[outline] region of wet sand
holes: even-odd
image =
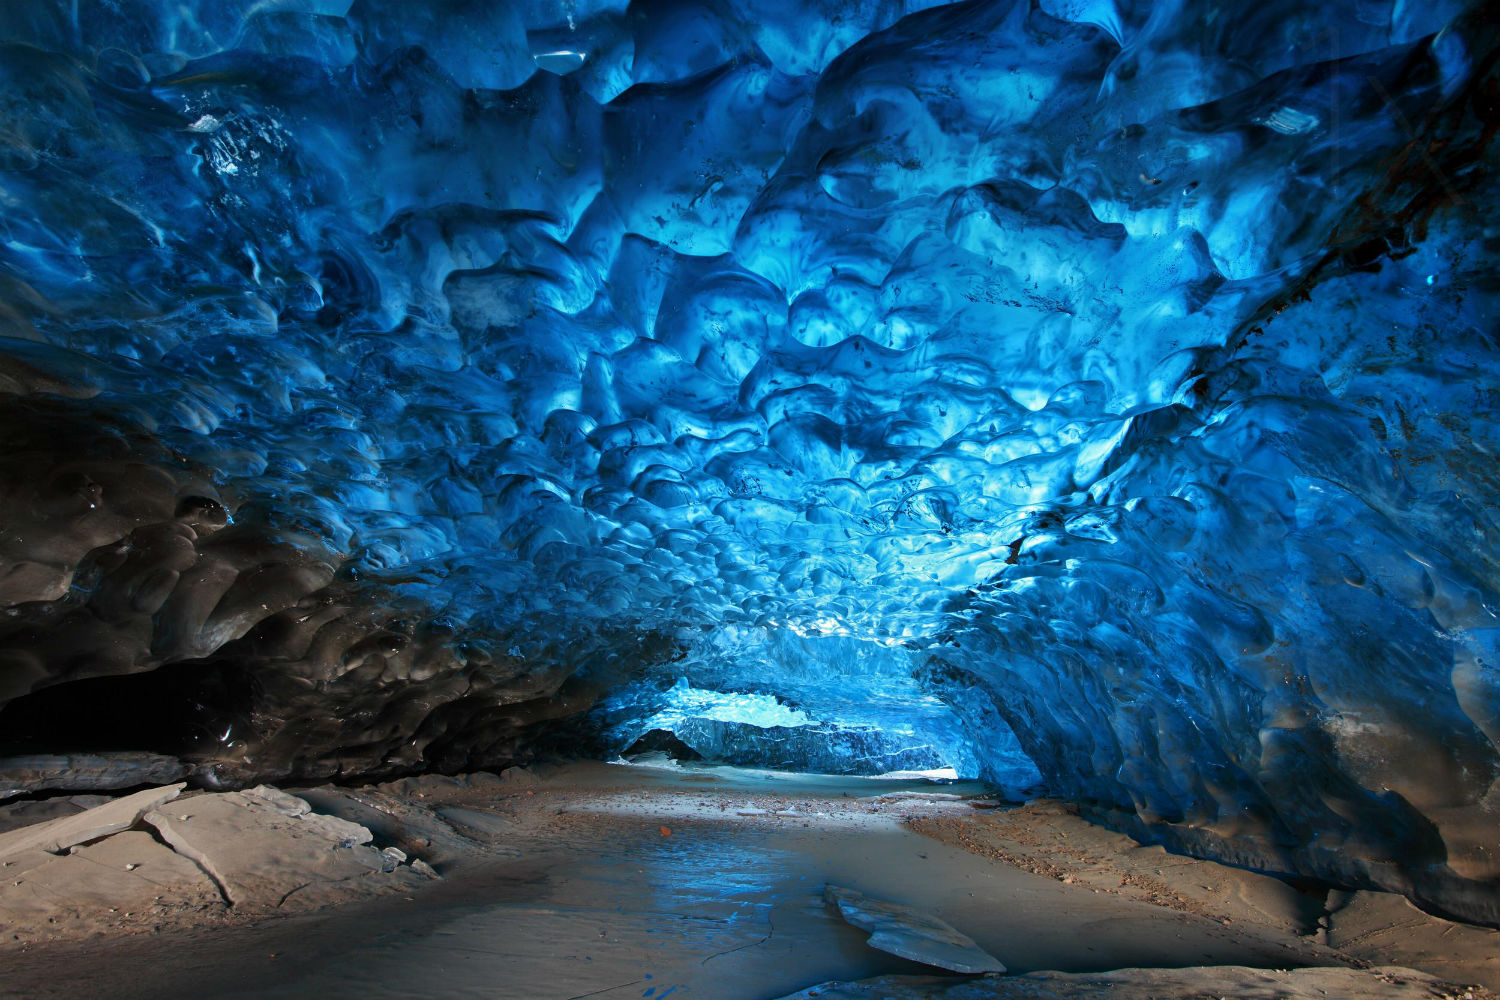
[[[129,998],[555,998],[689,997],[770,1000],[825,982],[895,974],[931,976],[933,969],[873,950],[822,898],[826,882],[927,910],[967,934],[1016,973],[1210,965],[1281,969],[1309,966],[1413,965],[1453,982],[1497,985],[1498,932],[1439,922],[1393,897],[1335,902],[1359,917],[1346,935],[1327,895],[1247,872],[1165,854],[1087,824],[1058,803],[994,810],[979,786],[802,776],[794,779],[731,769],[653,769],[579,763],[481,784],[429,778],[370,789],[303,791],[317,809],[378,818],[377,837],[432,862],[444,878],[411,891],[289,917],[249,920],[230,915],[207,928],[149,921],[107,928],[82,922],[71,932],[0,944],[1,996]]]

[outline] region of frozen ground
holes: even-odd
[[[724,768],[652,768],[582,764],[473,779],[424,778],[364,788],[300,790],[316,809],[370,826],[377,847],[393,846],[435,865],[444,878],[390,894],[272,920],[229,912],[211,920],[110,923],[83,915],[73,928],[4,944],[5,996],[128,998],[506,998],[662,997],[771,1000],[826,982],[884,975],[930,976],[935,970],[873,950],[822,898],[828,881],[932,913],[972,938],[1019,975],[1042,970],[1079,974],[1129,968],[1412,965],[1450,981],[1498,986],[1496,933],[1437,920],[1386,894],[1327,895],[1235,869],[1165,854],[1088,824],[1057,803],[996,810],[977,783],[797,776]],[[1226,982],[1222,968],[1199,983]],[[1193,984],[1191,970],[1172,981]]]

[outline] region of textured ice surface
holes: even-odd
[[[824,888],[825,902],[839,909],[844,919],[855,926],[870,932],[869,946],[915,961],[967,974],[1006,972],[1004,964],[978,946],[974,941],[933,915],[905,905],[873,898],[851,889],[828,884]]]
[[[868,708],[862,714],[869,722],[814,718],[801,708],[788,707],[772,695],[706,691],[688,686],[685,677],[667,691],[658,693],[649,683],[633,684],[603,700],[593,716],[617,722],[599,737],[609,751],[627,754],[661,750],[687,757],[783,771],[840,774],[875,775],[898,771],[953,770],[956,777],[974,778],[977,767],[972,751],[961,743],[949,749],[935,744],[926,732],[918,735],[911,716],[886,706]]]
[[[0,700],[0,731],[19,750],[147,749],[189,753],[224,780],[461,766],[508,758],[536,723],[577,713],[633,677],[718,656],[705,628],[832,638],[908,653],[910,670],[848,674],[847,699],[877,704],[887,677],[915,678],[950,705],[981,770],[1005,767],[1011,730],[1054,789],[1192,850],[1403,891],[1451,911],[1500,921],[1497,432],[1496,32],[1482,3],[1112,2],[526,2],[21,0],[0,7]],[[801,698],[786,659],[759,683],[710,687]]]
[[[1034,790],[1041,780],[1036,768],[1002,720],[991,720],[982,733],[975,733],[960,715],[916,680],[926,655],[901,646],[835,636],[803,637],[788,629],[750,629],[720,628],[683,647],[681,659],[647,668],[643,677],[606,697],[587,720],[604,753],[621,753],[654,731],[670,732],[702,757],[748,766],[829,773],[878,774],[891,771],[952,769],[961,777],[983,776],[1015,795]]]
[[[818,722],[799,709],[788,706],[772,695],[764,694],[708,691],[691,687],[684,677],[667,692],[664,707],[646,720],[658,728],[670,728],[690,718],[736,723],[760,728],[813,726]]]

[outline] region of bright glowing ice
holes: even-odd
[[[645,721],[647,728],[670,729],[689,717],[741,724],[761,728],[810,726],[818,723],[803,712],[785,705],[772,695],[711,691],[692,688],[684,677],[667,692],[666,707]]]

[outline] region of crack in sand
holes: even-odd
[[[144,875],[134,869],[125,869],[126,874],[134,878],[138,878],[147,883],[158,888],[169,889],[173,888],[172,883],[159,882]],[[119,871],[113,866],[104,864],[96,859],[78,852],[72,856],[110,871]]]
[[[616,990],[642,984],[647,980],[639,979],[632,982],[624,983],[568,998],[568,1000],[586,1000],[586,998],[598,996]]]
[[[313,884],[312,882],[305,882],[287,891],[278,901],[275,908],[279,909],[295,893]]]
[[[773,913],[767,913],[767,920],[769,928],[768,933],[758,941],[750,942],[706,957],[699,962],[700,966],[705,965],[710,961],[719,957],[762,945],[771,940],[775,933]]]

